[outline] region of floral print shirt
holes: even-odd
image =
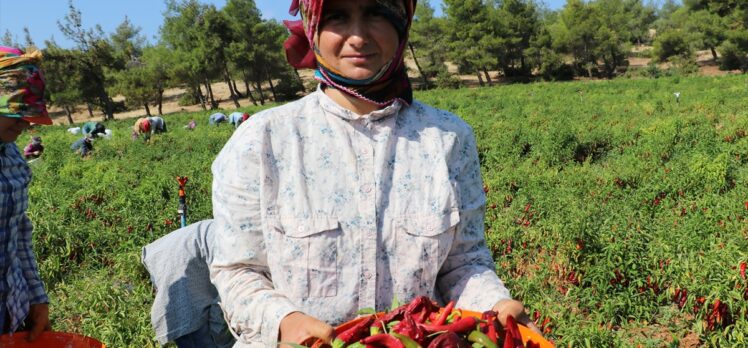
[[[457,307],[479,311],[489,310],[499,300],[511,297],[495,272],[495,265],[485,243],[484,230],[485,201],[475,140],[471,128],[455,115],[415,102],[409,107],[397,102],[389,107],[361,116],[341,107],[319,90],[298,101],[264,111],[254,116],[252,122],[242,124],[219,154],[212,167],[214,177],[212,198],[216,232],[216,251],[211,267],[211,278],[218,290],[227,319],[243,345],[276,347],[280,321],[291,312],[300,311],[334,325],[353,319],[361,308],[388,309],[394,297],[404,302],[422,294],[443,301],[457,300]]]

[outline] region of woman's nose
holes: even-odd
[[[369,39],[369,32],[368,23],[362,19],[358,19],[351,22],[351,25],[349,31],[348,43],[353,47],[360,48],[364,46],[368,43]]]

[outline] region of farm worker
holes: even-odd
[[[360,308],[388,309],[395,297],[404,302],[422,294],[444,302],[455,300],[457,307],[477,311],[496,310],[502,324],[510,314],[539,333],[529,319],[521,302],[514,300],[496,273],[496,267],[484,237],[485,194],[483,190],[476,141],[471,128],[457,116],[413,100],[403,57],[416,0],[325,0],[294,0],[292,10],[301,12],[303,21],[287,23],[293,36],[286,42],[287,58],[297,68],[315,67],[319,89],[302,99],[255,114],[252,122],[237,130],[213,162],[212,200],[216,234],[216,248],[210,276],[218,291],[231,329],[238,335],[237,347],[275,347],[280,342],[300,343],[313,336],[329,342],[334,326],[355,318]]]
[[[151,134],[165,133],[167,130],[166,123],[162,117],[154,116],[147,118],[151,126]]]
[[[236,112],[234,112],[229,115],[229,122],[236,127],[237,127],[245,120],[249,117],[248,113]]]
[[[75,142],[71,145],[71,149],[77,154],[81,154],[81,157],[86,157],[93,149],[93,137],[91,134],[87,134],[82,138],[81,138]]]
[[[213,220],[204,220],[171,232],[142,248],[141,261],[150,275],[151,281],[156,292],[151,311],[151,321],[158,341],[163,345],[169,342],[175,342],[178,347],[198,347],[202,348],[223,347],[231,347],[236,341],[228,330],[218,303],[218,294],[209,277],[208,263],[212,261],[214,241]]]
[[[211,114],[209,117],[209,124],[212,125],[217,125],[228,120],[225,114],[218,112],[217,113]]]
[[[196,126],[196,122],[193,118],[188,124],[184,126],[184,128],[190,130],[194,130]]]
[[[52,122],[47,113],[44,96],[45,83],[38,67],[42,57],[41,52],[35,51],[25,53],[19,49],[0,46],[0,90],[0,197],[6,197],[0,201],[0,271],[2,279],[0,283],[0,334],[30,329],[29,340],[35,340],[42,331],[50,330],[48,299],[40,276],[32,247],[32,224],[27,215],[26,210],[28,206],[28,186],[31,179],[31,171],[15,143],[19,135],[32,123],[51,125]]]
[[[82,127],[82,131],[84,135],[87,134],[92,134],[93,138],[100,134],[102,135],[105,134],[106,128],[104,124],[97,122],[86,122]]]
[[[24,149],[24,156],[27,160],[36,158],[40,157],[44,150],[44,146],[42,144],[42,140],[40,136],[33,136],[31,141]]]
[[[133,127],[133,131],[138,133],[139,134],[143,134],[150,133],[151,131],[151,125],[149,119],[144,117],[145,118],[138,118],[135,123]]]

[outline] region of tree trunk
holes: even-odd
[[[146,113],[148,117],[152,116],[150,110],[149,106],[147,102],[145,102],[144,105],[146,112]]]
[[[114,119],[113,112],[113,102],[112,100],[105,91],[104,91],[101,98],[103,99],[104,109],[105,120],[112,120]]]
[[[231,81],[228,69],[224,64],[224,77],[225,81],[227,84],[230,92],[230,96],[236,108],[238,108],[241,106],[238,101],[238,97],[231,83]]]
[[[483,71],[486,77],[487,83],[488,81],[489,86],[493,86],[493,83],[489,73],[486,67],[487,66],[483,66]]]
[[[204,96],[201,90],[199,83],[197,84],[196,84],[194,89],[196,92],[196,94],[203,110],[207,110]]]
[[[73,125],[74,123],[72,116],[72,113],[69,106],[64,106],[64,110],[65,110],[68,121],[70,125]]]
[[[476,71],[479,83],[480,86],[483,87],[485,86],[482,75],[483,74],[479,71],[481,70],[476,69]]]
[[[302,92],[305,93],[306,93],[305,87],[302,79],[297,69],[293,69],[297,78],[301,85]]]
[[[233,79],[231,79],[231,82],[233,86],[233,88],[235,92],[239,98],[244,98],[244,96],[240,93],[236,84],[236,81]]]
[[[718,60],[718,56],[716,51],[714,47],[710,47],[710,50],[712,54],[713,58],[715,62]]]
[[[247,92],[247,94],[253,104],[253,105],[257,106],[258,104],[252,93],[250,89],[250,85],[248,81],[248,77],[247,79],[246,75],[243,81],[245,85],[245,88]]]
[[[273,101],[277,101],[278,99],[275,92],[274,85],[272,81],[272,77],[266,72],[267,76],[268,76],[268,80],[272,95],[273,95]]]
[[[412,44],[408,43],[409,47],[416,66],[419,72],[419,73],[422,77],[423,82],[424,86],[425,89],[429,89],[431,88],[427,77],[423,71],[418,61]]]
[[[210,109],[212,110],[217,109],[218,105],[218,104],[215,100],[214,95],[212,91],[212,89],[208,80],[206,79],[204,82],[208,96],[210,100]]]
[[[94,117],[93,110],[91,103],[87,103],[87,107],[90,119]]]
[[[259,81],[255,81],[255,87],[258,92],[260,96],[260,104],[263,105],[264,105],[265,101],[265,98],[261,84]]]
[[[162,111],[163,97],[164,90],[159,88],[157,97],[158,113],[159,115],[163,115]]]

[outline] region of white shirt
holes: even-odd
[[[289,312],[300,311],[333,325],[353,319],[361,308],[387,309],[395,296],[403,303],[419,295],[457,301],[457,307],[479,311],[489,310],[497,301],[511,296],[495,272],[495,265],[484,239],[484,218],[485,201],[475,140],[471,128],[455,115],[416,102],[404,109],[400,103],[360,116],[342,107],[319,90],[300,100],[261,112],[237,130],[213,163],[213,203],[217,249],[211,268],[211,278],[217,288],[230,325],[243,343],[269,347],[277,346],[279,323]]]

